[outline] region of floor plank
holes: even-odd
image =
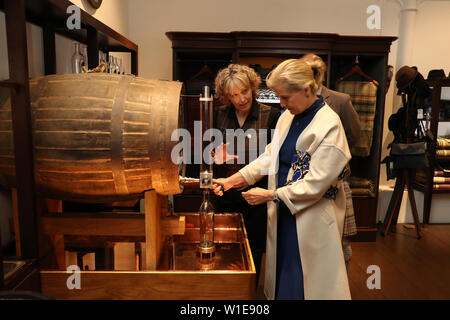
[[[422,237],[419,241],[416,237],[414,229],[407,229],[408,225],[398,224],[397,232],[384,237],[377,235],[377,242],[352,242],[353,256],[349,276],[350,287],[353,299],[357,300],[378,299],[400,300],[407,299],[432,299],[436,300],[445,299],[450,299],[450,225],[427,225],[422,231]],[[369,265],[375,265],[380,267],[381,283],[381,289],[369,289],[366,283],[371,274],[366,272]]]

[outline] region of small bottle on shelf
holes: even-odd
[[[82,67],[84,64],[85,66],[85,59],[82,53],[80,48],[80,44],[78,42],[74,42],[74,53],[72,56],[72,72],[78,74],[83,72]]]

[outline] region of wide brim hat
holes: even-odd
[[[399,91],[399,93],[404,89],[408,87],[414,80],[416,77],[418,73],[417,69],[407,66],[402,66],[397,72],[395,77],[396,81],[396,85]]]

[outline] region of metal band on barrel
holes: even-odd
[[[111,114],[111,152],[112,174],[113,176],[116,194],[121,195],[127,194],[129,193],[123,165],[123,144],[124,110],[126,95],[131,79],[131,77],[122,76],[119,82],[115,96]]]

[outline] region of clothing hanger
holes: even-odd
[[[365,74],[361,69],[359,65],[359,60],[358,56],[356,56],[355,63],[350,72],[345,75],[337,80],[337,84],[338,83],[349,77],[354,74],[357,74],[372,82],[377,86],[379,86],[379,83],[371,77]]]
[[[199,77],[201,75],[206,73],[210,75],[214,78],[216,75],[205,63],[200,70],[200,71],[195,74],[190,80],[194,80],[194,79]]]

